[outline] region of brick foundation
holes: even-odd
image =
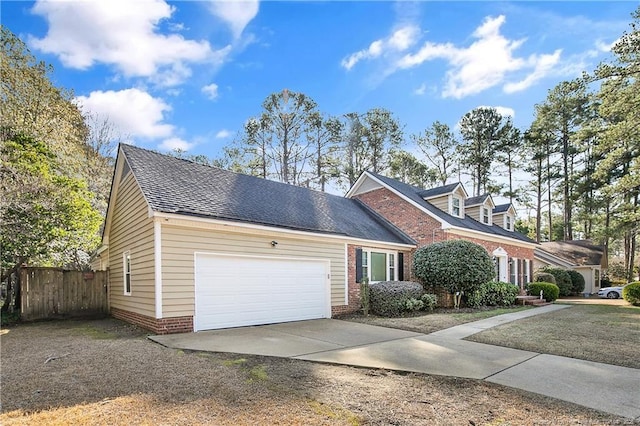
[[[168,334],[189,332],[193,331],[193,316],[187,316],[167,318],[158,319],[148,316],[112,307],[111,310],[111,315],[115,318],[131,323],[151,331],[156,334]]]

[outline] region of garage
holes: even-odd
[[[195,331],[322,318],[331,317],[330,300],[329,260],[246,256],[218,254],[195,253],[195,306],[194,327]]]

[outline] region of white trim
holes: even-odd
[[[162,310],[163,306],[162,289],[162,255],[161,226],[161,222],[157,221],[154,221],[154,258],[155,280],[155,315],[156,319],[161,319],[163,314]]]
[[[500,243],[513,245],[517,245],[521,247],[534,248],[532,249],[540,248],[540,245],[534,242],[528,242],[505,236],[485,233],[485,232],[473,230],[468,228],[462,228],[455,226],[451,226],[446,228],[447,231],[459,235],[465,235],[465,233],[477,235],[481,235],[483,238],[474,237],[473,235],[470,237],[481,239],[485,241],[491,241]]]
[[[449,214],[457,218],[464,218],[464,202],[463,198],[453,193],[449,195]],[[458,214],[454,214],[454,200],[458,200]]]
[[[385,254],[385,264],[387,280],[393,281],[397,280],[398,274],[398,251],[389,250],[367,247],[361,247],[362,253],[367,253],[367,278],[369,283],[380,282],[378,281],[372,281],[371,278],[372,265],[371,256],[371,252]],[[388,255],[394,255],[394,263],[393,267],[394,271],[394,277],[388,277],[389,273],[389,268]]]
[[[344,273],[345,278],[344,283],[344,304],[348,306],[349,304],[349,266],[348,249],[348,245],[346,242],[344,245],[345,248],[344,255],[345,275]]]
[[[243,222],[239,222],[210,218],[202,218],[170,213],[154,212],[154,218],[158,218],[165,219],[166,223],[174,225],[170,220],[179,220],[213,224],[217,225],[240,228],[267,231],[300,236],[313,237],[314,240],[322,239],[333,240],[347,240],[353,244],[371,244],[384,245],[401,248],[415,248],[416,245],[364,239],[360,238],[331,234],[327,234],[294,230],[272,226],[259,225]]]

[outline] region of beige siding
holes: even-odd
[[[256,235],[252,233],[234,232],[224,232],[219,230],[190,228],[163,224],[161,237],[162,245],[162,279],[163,317],[185,316],[194,314],[194,264],[195,252],[220,253],[265,256],[274,256],[304,258],[329,259],[331,264],[331,305],[345,305],[345,242],[321,242],[313,240],[270,235]],[[279,242],[277,248],[272,248],[270,242],[275,239]],[[243,271],[237,271],[239,275]]]
[[[439,209],[447,213],[449,213],[449,199],[448,195],[444,195],[444,196],[428,199],[427,201]]]
[[[477,205],[479,206],[465,207],[465,214],[480,222],[482,221],[481,214],[481,206]]]
[[[154,252],[154,231],[153,222],[148,216],[148,208],[140,189],[130,172],[120,183],[115,201],[109,236],[109,246],[108,255],[110,275],[110,306],[121,309],[149,316],[155,317]],[[131,296],[124,295],[123,274],[123,254],[126,250],[130,252],[131,260]]]

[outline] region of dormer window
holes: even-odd
[[[491,224],[491,220],[490,213],[489,209],[485,207],[482,207],[482,222],[485,224],[489,225]]]
[[[510,215],[506,215],[505,220],[505,229],[511,231],[513,230],[513,220],[511,216]]]
[[[461,199],[458,197],[453,196],[452,201],[452,215],[459,217],[461,216]]]

